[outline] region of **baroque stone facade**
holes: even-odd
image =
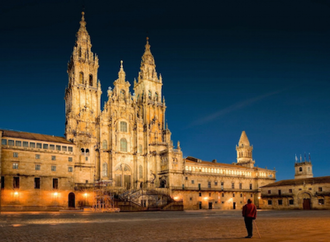
[[[137,80],[134,80],[133,95],[130,91],[130,84],[127,80],[122,61],[118,73],[118,79],[114,81],[114,87],[107,90],[108,99],[101,110],[101,85],[97,78],[99,63],[98,56],[91,51],[91,39],[86,29],[86,22],[83,13],[75,44],[68,66],[68,86],[65,91],[65,138],[6,130],[2,130],[1,158],[2,194],[1,199],[3,207],[73,207],[91,202],[93,197],[93,187],[101,183],[106,185],[107,189],[121,198],[145,206],[157,203],[157,194],[167,195],[178,201],[183,201],[185,209],[198,209],[207,208],[234,209],[239,208],[246,202],[246,198],[253,198],[257,205],[260,192],[259,187],[275,181],[275,171],[254,167],[255,162],[252,157],[252,148],[244,130],[237,146],[237,163],[229,164],[202,161],[192,157],[183,158],[179,141],[176,148],[173,144],[170,131],[165,123],[166,104],[162,92],[163,79],[157,72],[154,58],[151,52],[148,38],[146,43]],[[162,204],[166,205],[165,198],[159,195]]]

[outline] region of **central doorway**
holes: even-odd
[[[311,208],[311,199],[307,198],[304,198],[303,201],[303,209],[306,210],[310,210]]]
[[[212,209],[212,202],[209,202],[209,209]]]
[[[236,202],[233,202],[233,209],[236,209]]]
[[[75,195],[72,191],[70,194],[69,192],[68,199],[68,207],[71,208],[75,208]]]

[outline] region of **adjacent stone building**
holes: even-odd
[[[248,198],[253,198],[257,205],[261,186],[267,185],[275,180],[275,171],[254,167],[255,162],[252,158],[252,148],[244,130],[237,146],[237,163],[229,164],[202,161],[192,157],[183,158],[179,142],[174,148],[170,130],[165,122],[166,103],[162,93],[163,81],[161,75],[157,73],[148,38],[146,43],[137,80],[134,80],[133,88],[134,92],[129,91],[131,84],[127,81],[122,60],[118,74],[118,79],[114,81],[114,87],[107,90],[107,100],[101,110],[101,84],[97,77],[99,64],[99,59],[91,50],[91,39],[86,29],[86,22],[83,13],[76,41],[68,66],[68,85],[65,91],[65,137],[61,137],[5,130],[0,131],[1,141],[0,153],[1,161],[1,200],[3,209],[55,209],[82,206],[93,203],[95,186],[105,185],[107,190],[121,199],[145,206],[166,205],[169,196],[176,200],[182,200],[185,209],[209,209],[213,208],[228,209],[241,208]]]
[[[322,177],[313,177],[311,160],[302,162],[295,162],[295,179],[284,180],[269,184],[261,187],[261,198],[260,207],[267,209],[330,209],[330,176]]]

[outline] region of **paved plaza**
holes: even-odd
[[[183,242],[190,241],[229,241],[233,242],[240,241],[330,241],[330,211],[258,211],[257,225],[261,236],[260,239],[256,230],[252,239],[244,239],[246,232],[240,211],[219,211],[211,210],[205,211],[161,212],[110,213],[59,212],[45,213],[36,212],[20,213],[5,212],[0,215],[0,241],[80,241],[86,242],[93,241],[177,241]]]

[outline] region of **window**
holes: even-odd
[[[194,184],[194,180],[191,180],[191,184]]]
[[[278,190],[278,195],[281,196],[281,190]]]
[[[192,197],[190,197],[190,201],[192,201]]]
[[[13,188],[19,188],[20,186],[19,181],[19,177],[13,177]]]
[[[120,131],[123,132],[127,132],[127,123],[123,121],[121,121],[120,124]]]
[[[89,86],[93,86],[93,76],[91,73],[89,76]]]
[[[89,155],[89,149],[86,149],[86,155]]]
[[[4,189],[5,183],[4,176],[1,176],[1,189]]]
[[[218,182],[216,181],[214,183],[216,187],[218,184]]]
[[[240,194],[240,197],[243,197],[243,194]]]
[[[13,157],[18,157],[18,153],[17,152],[13,152]]]
[[[102,149],[106,150],[107,148],[107,141],[105,140],[103,140],[102,145]]]
[[[35,159],[40,159],[40,154],[36,154],[35,157]]]
[[[68,150],[69,152],[73,152],[73,147],[68,147]]]
[[[8,145],[10,146],[14,146],[14,140],[8,140]]]
[[[23,147],[28,147],[28,142],[27,141],[23,141]]]
[[[236,188],[235,187],[235,184],[233,182],[232,184],[232,189]]]
[[[320,192],[322,192],[322,187],[319,187],[318,190]]]
[[[1,142],[2,145],[7,145],[7,139],[2,139]]]
[[[16,141],[16,146],[21,147],[21,141]]]
[[[289,205],[294,205],[294,200],[292,199],[289,200]]]
[[[282,200],[278,200],[278,205],[282,205]]]
[[[51,171],[56,171],[56,166],[52,165],[54,166],[51,166]]]
[[[242,189],[242,183],[239,184],[239,189]]]
[[[58,179],[57,178],[53,178],[53,189],[58,189]]]
[[[40,170],[40,164],[36,164],[35,166],[35,170]]]
[[[42,148],[42,144],[41,143],[37,143],[37,148],[41,149]]]
[[[303,170],[303,168],[301,167],[299,167],[299,172],[302,172]]]
[[[102,176],[105,176],[103,177],[107,176],[108,172],[108,167],[107,163],[103,163],[102,168]]]
[[[35,143],[34,142],[30,142],[30,148],[35,148]]]
[[[289,189],[289,193],[292,193],[292,189]]]
[[[79,82],[80,84],[84,84],[84,74],[85,73],[81,72],[79,74]],[[81,50],[78,52],[81,53]]]
[[[185,177],[185,180],[188,180],[188,177]]]
[[[143,177],[143,169],[142,165],[139,165],[139,179],[142,179]]]
[[[208,182],[208,188],[211,188],[211,182]]]
[[[14,162],[12,165],[13,170],[14,169],[18,169],[18,163]]]
[[[222,204],[224,204],[224,201],[222,201]]]
[[[202,195],[201,191],[200,193],[199,191],[199,197],[203,196]]]
[[[182,184],[182,190],[184,190],[185,186],[184,188],[184,184]]]
[[[308,167],[308,172],[310,172],[310,167]]]
[[[139,153],[142,154],[142,145],[140,143],[139,148]]]
[[[155,96],[155,101],[158,102],[158,93],[156,91]]]
[[[254,189],[253,188],[251,183],[250,186],[250,190]]]
[[[120,92],[120,97],[121,99],[125,99],[125,92],[126,91],[122,90]]]
[[[272,205],[272,200],[268,200],[268,205]]]
[[[62,151],[66,151],[65,152],[67,151],[67,146],[62,146]]]
[[[271,190],[268,190],[268,194],[271,194]]]
[[[250,196],[252,199],[253,195],[253,194],[251,194]]]
[[[319,206],[320,205],[324,205],[324,199],[318,199]]]
[[[68,161],[71,162],[72,162],[73,158],[72,160],[72,157],[68,157]]]
[[[40,189],[40,178],[34,178],[34,188],[36,189]]]
[[[211,193],[209,193],[209,197],[211,197]]]
[[[120,141],[120,151],[125,152],[127,152],[127,142],[125,138],[122,138]]]
[[[224,193],[222,193],[222,197],[224,197]]]
[[[51,160],[56,160],[56,156],[51,156]]]
[[[151,99],[151,91],[149,89],[148,94],[149,99]]]
[[[85,160],[88,161],[88,157],[85,157]]]
[[[235,193],[233,193],[233,197],[235,197]]]
[[[56,145],[56,149],[57,151],[61,151],[61,146],[60,145]]]
[[[51,145],[49,146],[50,150],[55,150],[55,145]]]
[[[71,167],[68,167],[68,172],[73,172],[73,167],[69,166]]]

